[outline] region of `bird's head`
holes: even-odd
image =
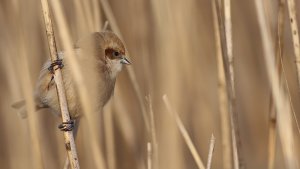
[[[122,69],[122,65],[127,65],[131,64],[129,60],[126,57],[126,50],[124,45],[117,35],[112,32],[106,31],[104,32],[97,32],[93,33],[79,41],[77,45],[78,47],[82,49],[84,54],[88,53],[88,55],[92,55],[96,57],[97,62],[99,62],[100,67],[101,71],[109,73],[114,79]]]

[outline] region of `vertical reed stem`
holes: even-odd
[[[56,60],[57,58],[57,50],[55,40],[54,32],[49,10],[49,6],[47,0],[41,0],[43,15],[45,23],[46,28],[46,32],[48,40],[50,55],[52,62]],[[70,117],[67,104],[64,87],[62,74],[60,69],[54,68],[55,72],[54,73],[54,79],[56,83],[56,85],[59,101],[62,117],[63,122],[67,122],[70,121]],[[72,131],[65,131],[64,134],[65,144],[69,160],[71,164],[72,169],[78,169],[80,168],[78,159],[76,149],[73,133]]]
[[[298,90],[300,90],[300,51],[299,34],[297,21],[296,14],[295,1],[293,0],[287,0],[288,9],[290,20],[290,26],[292,35],[295,58],[295,61],[297,69],[298,83]]]
[[[150,94],[145,98],[147,99],[149,106],[149,111],[150,119],[149,117],[150,123],[149,121],[150,127],[150,131],[151,143],[150,141],[152,159],[154,159],[150,162],[152,162],[153,169],[159,169],[159,165],[158,150],[158,146],[156,132],[155,124],[154,119],[154,115],[152,103],[152,99]]]
[[[33,93],[32,84],[30,80],[30,74],[29,69],[28,58],[26,54],[24,37],[20,35],[21,40],[20,53],[19,52],[20,58],[21,66],[22,75],[20,76],[23,84],[22,85],[22,90],[25,97],[26,103],[26,107],[28,114],[28,118],[30,133],[30,140],[33,151],[32,152],[33,168],[35,169],[39,169],[44,167],[43,164],[42,154],[39,139],[39,133],[38,118],[36,114],[35,107],[35,103],[31,93]]]
[[[297,157],[295,152],[293,132],[292,122],[291,115],[291,108],[287,97],[283,90],[280,86],[280,82],[278,74],[276,70],[275,61],[275,51],[274,53],[270,32],[267,30],[267,26],[264,14],[262,1],[260,0],[255,1],[256,6],[260,32],[262,39],[262,43],[264,51],[264,55],[266,67],[273,98],[275,104],[278,120],[278,127],[279,137],[281,141],[282,149],[287,168],[298,168],[297,161]]]
[[[65,49],[65,57],[67,61],[69,61],[71,73],[74,79],[74,83],[78,86],[82,86],[78,92],[80,103],[82,107],[82,111],[85,113],[87,121],[88,121],[87,126],[88,132],[90,139],[87,141],[90,141],[90,146],[94,148],[91,150],[93,161],[97,168],[101,168],[101,169],[105,168],[105,164],[101,150],[99,137],[99,131],[97,131],[98,126],[99,122],[93,114],[96,110],[91,98],[90,100],[91,91],[90,93],[86,84],[85,86],[85,80],[77,57],[69,57],[72,56],[76,56],[76,55],[73,49],[72,41],[64,14],[62,8],[60,1],[51,1],[53,6],[54,16],[57,22],[61,29],[60,29],[59,33],[62,43],[62,45]],[[89,72],[93,74],[95,72]]]
[[[152,157],[153,157],[152,153],[153,153],[152,149],[151,142],[147,142],[147,169],[152,169],[152,160],[153,162]]]
[[[228,95],[226,88],[226,81],[223,63],[222,52],[221,42],[219,28],[217,12],[216,4],[216,0],[212,0],[212,6],[213,16],[214,28],[215,38],[216,50],[218,70],[218,79],[219,109],[221,118],[222,148],[223,168],[226,169],[232,169],[232,160],[231,139],[231,135],[230,131],[231,129],[229,116],[228,105],[228,99],[227,95]]]
[[[295,61],[297,69],[298,85],[298,89],[300,92],[300,45],[298,25],[296,16],[296,12],[295,1],[293,0],[287,0],[288,8],[290,19],[290,26],[292,35],[295,58]],[[300,129],[298,121],[296,115],[295,111],[293,111],[293,115],[297,126],[297,129],[300,135]]]
[[[229,107],[230,118],[231,130],[231,139],[232,143],[233,155],[234,169],[238,169],[243,167],[243,160],[241,154],[241,145],[238,126],[238,114],[236,111],[236,99],[234,81],[235,83],[234,68],[233,62],[234,60],[232,50],[232,37],[231,14],[231,7],[230,0],[224,0],[224,8],[222,9],[221,1],[217,1],[217,8],[218,20],[221,38],[221,42],[223,61],[227,86],[228,93]],[[224,19],[222,13],[222,12],[224,9]]]

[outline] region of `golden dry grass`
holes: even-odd
[[[222,75],[223,63],[216,31],[217,29],[211,0],[190,0],[186,1],[172,0],[134,0],[130,1],[106,0],[66,0],[62,1],[50,0],[52,16],[58,50],[67,50],[81,37],[93,31],[100,31],[107,19],[111,24],[107,27],[120,35],[125,42],[133,64],[119,75],[114,96],[102,113],[89,113],[95,111],[93,101],[93,85],[86,84],[79,68],[76,68],[76,60],[66,59],[74,66],[73,75],[77,84],[80,88],[79,92],[86,116],[82,121],[76,143],[81,168],[132,169],[167,169],[198,168],[194,158],[177,127],[176,122],[164,104],[162,97],[165,93],[172,104],[172,110],[176,112],[194,147],[193,154],[197,154],[204,164],[198,166],[206,166],[212,132],[215,138],[214,150],[210,168],[229,168],[233,166],[233,156],[224,158],[223,154],[232,154],[232,150],[227,143],[232,143],[230,132],[226,127],[226,111],[231,101],[227,102],[221,87],[225,83]],[[295,58],[300,49],[293,49],[298,38],[291,31],[288,6],[292,1],[284,6],[284,18],[281,44],[277,45],[278,37],[277,25],[278,13],[278,2],[267,0],[261,13],[257,13],[255,1],[251,0],[240,1],[232,0],[231,5],[233,70],[234,72],[235,110],[238,115],[236,126],[239,130],[242,166],[249,169],[255,168],[259,169],[272,168],[276,169],[289,168],[294,165],[294,160],[299,161],[300,149],[300,135],[295,123],[295,117],[300,119],[300,99]],[[63,168],[66,156],[62,132],[56,128],[62,120],[54,116],[47,110],[33,112],[33,101],[30,96],[42,65],[49,56],[48,47],[40,0],[1,0],[0,5],[0,89],[1,93],[0,106],[0,168],[9,169],[56,168]],[[28,119],[21,119],[10,104],[25,98],[28,103]],[[283,73],[279,74],[283,77],[274,80],[275,68],[275,55],[278,59],[278,47],[282,52]],[[269,107],[271,91],[277,93],[273,99],[277,114],[277,124],[271,124]],[[300,23],[300,2],[296,0],[296,20]],[[265,25],[257,16],[267,15]],[[288,97],[292,98],[292,107],[289,108]],[[261,32],[268,32],[269,37],[261,36]],[[266,48],[275,48],[273,52],[266,52]],[[299,25],[292,25],[292,30],[299,29]],[[274,61],[270,62],[265,60],[265,56]]]

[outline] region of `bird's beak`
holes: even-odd
[[[121,60],[121,64],[131,65],[129,64],[131,64],[129,60],[125,57],[122,57]]]

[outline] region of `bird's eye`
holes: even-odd
[[[105,53],[106,57],[107,57],[112,60],[114,59],[118,59],[121,58],[121,54],[118,50],[110,48],[109,48],[105,50]]]
[[[114,51],[113,54],[114,57],[119,57],[120,53],[116,51]]]

